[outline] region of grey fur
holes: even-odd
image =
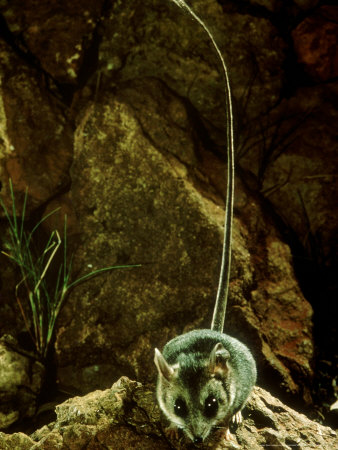
[[[161,357],[173,370],[172,375],[169,380],[163,377],[160,370],[157,385],[157,396],[160,407],[172,424],[184,431],[187,436],[193,441],[197,438],[205,440],[213,428],[223,426],[226,430],[232,417],[242,409],[256,381],[256,367],[255,362],[248,348],[238,340],[223,333],[207,329],[192,331],[174,338],[166,344],[163,350],[163,356],[159,351],[154,359],[157,366]],[[217,400],[219,407],[217,414],[212,418],[205,416],[205,401],[210,395]],[[221,351],[215,353],[219,353],[221,361],[216,363],[216,368],[220,366],[225,370],[214,371],[211,355],[218,343],[224,349],[223,356]],[[182,418],[175,413],[175,403],[179,397],[187,406],[187,416]]]

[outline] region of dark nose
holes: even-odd
[[[202,437],[198,436],[197,435],[194,439],[194,444],[198,444],[202,442],[203,441]]]

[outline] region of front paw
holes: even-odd
[[[241,411],[238,411],[237,413],[233,415],[231,420],[233,421],[231,422],[238,424],[242,423],[243,419],[242,416]]]
[[[164,432],[165,432],[166,437],[170,440],[178,440],[179,438],[179,434],[177,426],[176,426],[172,424],[169,427],[165,428]]]

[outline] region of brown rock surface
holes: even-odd
[[[1,192],[5,203],[10,211],[11,207],[7,178],[11,178],[16,196],[18,211],[26,188],[29,187],[29,210],[36,208],[48,200],[62,189],[69,182],[68,171],[71,161],[72,139],[69,126],[62,113],[59,102],[49,92],[39,72],[24,64],[23,60],[13,53],[12,49],[0,40],[0,72],[2,80],[0,87],[0,128],[1,132],[0,149],[0,174],[2,182],[2,188]],[[3,212],[1,208],[1,217]]]
[[[7,335],[0,338],[0,429],[6,429],[16,421],[32,417],[36,413],[37,398],[40,392],[44,377],[45,371],[44,366],[27,353],[25,354],[19,347],[15,339]]]
[[[166,85],[188,101],[199,113],[212,137],[217,144],[223,145],[225,141],[224,87],[218,60],[213,48],[205,32],[182,10],[169,0],[145,0],[135,8],[133,2],[114,2],[109,14],[103,22],[103,37],[99,47],[100,81],[100,89],[106,89],[113,84],[142,77],[153,77],[161,79]],[[228,65],[231,69],[232,90],[239,108],[245,108],[245,113],[252,117],[266,112],[279,98],[282,85],[282,69],[285,45],[274,26],[267,19],[237,12],[228,4],[224,5],[224,13],[219,3],[213,0],[196,0],[194,4],[194,10],[205,19],[221,49],[224,49]]]
[[[16,43],[23,53],[40,65],[42,69],[60,83],[76,83],[86,53],[90,47],[93,37],[93,33],[100,18],[103,0],[93,2],[89,0],[85,1],[67,1],[35,0],[28,2],[14,1],[1,3],[0,10],[6,20],[7,25]]]
[[[56,421],[36,431],[29,437],[21,433],[9,435],[0,432],[0,450],[14,449],[17,444],[20,448],[45,449],[97,449],[101,448],[124,449],[167,449],[171,448],[182,449],[191,448],[183,437],[169,443],[164,434],[163,428],[165,424],[161,422],[158,407],[154,403],[153,390],[127,378],[123,377],[109,389],[102,391],[95,391],[83,397],[74,397],[56,407]],[[195,447],[219,449],[225,448],[255,450],[271,445],[281,449],[297,448],[303,450],[316,449],[331,450],[338,445],[337,434],[331,429],[311,421],[301,414],[294,411],[257,386],[253,392],[243,413],[245,422],[234,431],[231,443],[220,440],[215,432],[205,444]]]
[[[338,247],[337,234],[337,200],[338,194],[337,173],[338,165],[337,128],[338,114],[334,104],[338,98],[338,86],[336,82],[325,86],[299,89],[293,98],[284,101],[269,115],[265,118],[264,129],[264,138],[253,146],[248,153],[243,146],[241,164],[255,175],[260,181],[262,193],[273,205],[285,224],[297,234],[299,239],[311,255],[312,251],[311,245],[318,244],[318,257],[328,265],[336,259]],[[250,147],[250,140],[245,144]]]
[[[315,80],[326,81],[335,79],[338,75],[338,6],[330,5],[332,6],[323,6],[317,9],[314,13],[299,24],[292,33],[293,40],[299,63],[303,64],[306,70]]]

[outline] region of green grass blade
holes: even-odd
[[[0,200],[0,204],[5,214],[5,215],[10,227],[10,228],[11,233],[14,227],[14,223],[13,225],[11,218],[7,209],[1,197]]]
[[[49,255],[50,250],[54,248],[57,244],[53,239],[55,235],[55,231],[53,231],[48,239],[47,244],[46,242],[45,247],[41,254],[36,258],[35,264],[36,268],[36,272],[37,272],[41,273],[46,265],[45,260],[46,257],[50,258],[50,253]]]
[[[24,229],[24,224],[26,209],[28,194],[28,188],[26,188],[25,193],[24,199],[22,212],[21,219],[21,223],[19,235],[19,241],[22,242],[22,240]]]
[[[64,274],[63,279],[64,277],[64,284],[66,279],[68,280],[67,273],[67,216],[65,213],[64,222],[64,245],[63,249],[64,253],[64,258],[63,264],[64,270]],[[69,269],[68,273],[68,275],[70,271]]]
[[[111,266],[107,267],[96,270],[89,273],[83,276],[66,286],[67,291],[72,288],[88,279],[97,275],[101,273],[115,269],[121,269],[130,268],[141,267],[141,264],[134,264],[136,265],[131,265]]]
[[[45,216],[37,223],[29,234],[28,237],[28,242],[30,242],[33,235],[40,225],[47,219],[56,212],[62,208],[58,207],[49,213]]]
[[[64,278],[63,282],[64,286],[67,286],[71,275],[73,261],[74,255],[71,255],[70,261],[68,265],[67,269],[64,273]]]
[[[63,270],[63,266],[62,263],[59,267],[57,276],[56,281],[54,292],[54,305],[57,299],[59,294],[59,290],[61,278],[61,274]]]
[[[9,182],[10,190],[12,206],[13,222],[13,230],[15,233],[15,237],[18,238],[17,231],[18,230],[17,225],[16,210],[15,199],[12,182],[11,178],[10,177]]]
[[[52,249],[53,249],[46,263],[47,264],[41,266],[42,272],[39,277],[38,283],[36,285],[34,289],[34,291],[37,289],[44,278],[49,267],[61,243],[61,239],[57,230],[56,231],[52,233],[47,245],[48,245],[45,249],[42,255],[41,259],[42,263],[44,260],[44,256]],[[56,243],[55,241],[50,244],[49,244],[54,234],[57,238],[58,240]]]
[[[38,346],[39,339],[38,326],[38,316],[34,299],[33,294],[32,292],[29,292],[28,295],[30,305],[32,313],[33,331],[34,329],[35,342],[37,348]]]

